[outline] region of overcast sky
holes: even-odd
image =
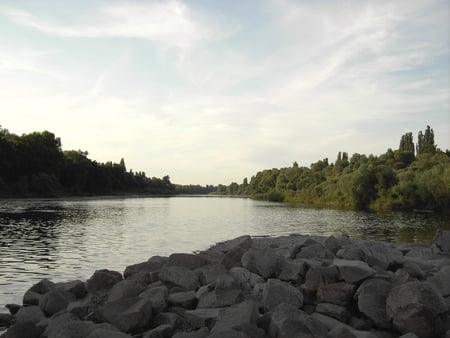
[[[429,125],[434,129],[438,147],[449,149],[449,0],[361,1],[340,1],[262,0],[222,1],[83,0],[71,1],[49,0],[0,0],[0,125],[17,134],[48,130],[61,137],[63,150],[87,150],[91,159],[101,162],[125,160],[127,167],[157,177],[169,174],[173,183],[212,184],[238,182],[262,169],[289,166],[295,161],[304,167],[325,157],[334,162],[339,151],[380,155],[390,148],[397,148],[402,134],[411,130],[416,141],[418,131]]]

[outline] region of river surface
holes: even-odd
[[[408,242],[418,241],[424,242],[433,238],[436,229],[450,229],[450,219],[430,214],[412,214],[394,213],[384,214],[337,210],[292,207],[284,204],[256,201],[244,198],[198,197],[145,198],[108,198],[9,200],[0,200],[0,312],[6,312],[2,307],[8,303],[21,303],[23,293],[33,284],[43,278],[48,278],[55,282],[89,278],[96,269],[108,268],[122,272],[126,266],[144,261],[154,255],[168,255],[175,252],[190,252],[205,249],[218,242],[245,234],[256,235],[281,235],[294,233],[324,235],[348,233],[351,237]]]

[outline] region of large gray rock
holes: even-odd
[[[434,244],[438,247],[441,252],[446,253],[450,253],[450,231],[446,230],[438,230],[436,234],[434,240]]]
[[[139,294],[139,298],[146,299],[150,301],[152,305],[154,315],[164,311],[167,307],[168,298],[169,294],[168,288],[165,286],[158,286],[156,287],[150,288]]]
[[[445,297],[450,296],[450,264],[449,266],[445,266],[431,277],[427,280],[434,286],[435,286],[442,296]]]
[[[205,285],[213,283],[217,278],[219,276],[223,274],[226,274],[227,270],[223,264],[207,264],[195,270],[199,277],[199,280],[201,285]]]
[[[21,307],[15,315],[14,318],[15,322],[19,323],[20,322],[31,322],[36,324],[40,322],[41,320],[45,318],[45,316],[40,307],[36,306],[27,306],[25,307]]]
[[[392,288],[388,295],[386,302],[386,309],[388,318],[392,320],[395,327],[402,333],[414,332],[419,338],[437,337],[443,333],[443,324],[440,316],[447,311],[447,307],[441,295],[429,283],[423,282],[409,282]]]
[[[136,280],[122,280],[114,285],[111,290],[108,296],[108,301],[110,302],[118,299],[130,297],[139,295],[141,293],[146,290],[147,286],[141,282]]]
[[[196,331],[186,332],[178,332],[173,335],[172,338],[204,338],[208,337],[209,333],[209,332],[208,328],[204,327]]]
[[[8,329],[4,336],[6,338],[39,338],[43,332],[43,329],[35,324],[35,323],[28,321],[24,321],[26,322],[20,322],[16,323]],[[3,338],[3,334],[2,337]]]
[[[335,266],[311,266],[308,270],[306,274],[304,286],[306,288],[315,291],[321,285],[333,284],[339,281],[339,272]]]
[[[54,288],[44,295],[39,302],[39,306],[43,312],[47,316],[51,316],[54,314],[67,308],[68,304],[76,299],[72,293],[65,292],[58,288]]]
[[[160,271],[159,276],[160,280],[164,282],[169,283],[175,286],[178,286],[184,289],[189,290],[195,290],[199,285],[199,281],[198,274],[192,271],[188,268],[180,266],[166,266]]]
[[[23,304],[26,305],[39,305],[39,301],[43,296],[45,294],[55,287],[57,285],[56,284],[47,279],[42,279],[42,280],[35,284],[28,290],[25,293],[23,299]]]
[[[333,263],[338,269],[341,277],[345,282],[354,284],[359,282],[372,276],[377,272],[368,266],[366,262],[348,260],[338,259],[334,259]]]
[[[288,283],[275,279],[269,279],[266,284],[263,293],[263,304],[265,311],[269,311],[273,309],[279,305],[283,303],[291,304],[297,308],[301,308],[303,305],[303,298],[302,294],[298,288],[296,288]]]
[[[198,308],[206,308],[223,307],[238,303],[242,300],[242,294],[241,290],[232,276],[227,275],[223,274],[225,275],[220,275],[217,279],[213,290],[205,292],[202,292],[199,298]]]
[[[85,338],[131,338],[132,336],[121,332],[108,330],[109,329],[99,328],[94,330]]]
[[[241,259],[244,254],[248,249],[241,247],[235,247],[228,251],[223,257],[221,261],[221,265],[222,264],[227,268],[225,269],[230,269],[234,267],[238,267],[242,266]]]
[[[329,284],[319,286],[317,293],[317,298],[319,302],[324,303],[331,303],[337,305],[345,306],[349,305],[352,301],[355,290],[355,286],[352,284],[341,282],[337,283]]]
[[[192,291],[174,293],[169,295],[168,300],[169,305],[173,306],[180,307],[187,309],[195,309],[195,308],[197,304],[197,299],[194,291],[190,290]]]
[[[210,330],[214,326],[216,319],[223,308],[202,308],[204,309],[189,310],[185,312],[185,317],[188,322],[192,328],[197,329],[204,327],[208,327]]]
[[[323,325],[300,310],[297,307],[290,304],[282,303],[269,313],[269,323],[266,330],[269,337],[272,338],[303,338],[326,337],[327,333],[327,328]]]
[[[375,334],[371,332],[355,330],[340,326],[337,327],[330,330],[327,336],[327,338],[379,338]]]
[[[138,273],[143,273],[141,272],[149,273],[162,270],[161,269],[167,260],[167,258],[166,257],[158,256],[152,256],[148,261],[135,264],[126,267],[125,271],[124,272],[124,278],[128,278]]]
[[[198,255],[185,253],[175,253],[171,255],[170,255],[168,259],[167,258],[166,266],[180,266],[185,267],[191,270],[197,269],[198,268],[206,264],[207,262],[203,257]]]
[[[349,320],[351,316],[350,312],[346,307],[333,304],[329,303],[319,303],[316,308],[316,312],[324,314],[324,315],[332,317],[342,322],[347,323]]]
[[[260,283],[264,283],[264,279],[260,276],[254,273],[253,273],[246,269],[241,267],[234,267],[229,270],[229,275],[233,277],[236,283],[237,287],[241,289],[241,290],[248,291],[252,290],[256,285]]]
[[[225,252],[225,253],[237,247],[244,248],[242,249],[247,250],[252,246],[253,242],[251,237],[248,235],[244,235],[230,240],[218,243],[213,247],[209,250],[218,251]]]
[[[216,323],[212,329],[212,333],[216,332],[220,332],[225,330],[232,329],[246,330],[249,327],[255,327],[259,316],[258,313],[258,306],[256,302],[252,301],[244,301],[244,302],[237,304],[231,306],[221,311],[216,319]]]
[[[75,299],[80,299],[86,296],[87,292],[86,288],[85,287],[85,283],[79,280],[75,280],[73,281],[57,283],[55,287],[65,292],[71,293],[77,298]]]
[[[105,304],[99,311],[99,317],[108,322],[123,332],[134,332],[145,329],[149,326],[152,315],[152,304],[150,300],[144,298],[134,297],[124,298]]]
[[[242,257],[241,262],[243,267],[250,271],[259,275],[263,278],[266,279],[270,277],[273,277],[277,274],[280,261],[280,257],[276,255],[273,249],[269,248],[265,248],[261,249],[250,248]]]
[[[335,256],[332,252],[328,250],[325,246],[320,243],[319,243],[311,245],[302,247],[299,253],[296,254],[296,258],[312,258],[329,259],[333,259]]]
[[[388,294],[392,287],[391,283],[382,279],[371,279],[363,282],[356,292],[355,295],[359,311],[368,317],[378,327],[388,329],[392,326],[386,312],[386,299]]]
[[[122,276],[119,272],[106,269],[96,270],[92,276],[88,279],[86,284],[86,288],[89,292],[94,293],[99,291],[111,289],[114,285],[122,280]]]
[[[297,284],[303,283],[306,273],[306,265],[304,261],[299,261],[283,260],[280,267],[280,271],[278,275],[278,279],[289,282],[299,283]]]

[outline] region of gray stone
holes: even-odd
[[[381,279],[371,279],[363,282],[356,292],[355,297],[357,301],[359,311],[371,319],[374,324],[378,327],[387,329],[392,326],[386,312],[386,299],[388,294],[392,287],[392,284],[385,280]]]
[[[173,329],[170,325],[166,324],[162,324],[146,332],[142,335],[142,338],[160,338],[171,337],[173,333]]]
[[[111,332],[119,332],[117,329],[106,323],[96,324],[90,321],[68,320],[68,321],[59,325],[55,325],[48,336],[48,338],[84,338],[88,336],[93,331],[101,328],[105,329],[112,330]],[[46,332],[44,332],[44,337],[48,330],[48,326]]]
[[[256,326],[257,320],[259,316],[258,313],[258,306],[256,302],[252,301],[244,301],[244,302],[237,304],[231,306],[221,311],[216,319],[216,323],[212,329],[212,333],[216,332],[220,332],[224,330],[231,329],[242,329],[248,326]]]
[[[12,315],[9,313],[0,313],[0,327],[9,327],[12,321]]]
[[[100,318],[116,327],[123,332],[133,332],[147,328],[152,317],[152,304],[150,300],[144,298],[134,297],[124,298],[105,304],[99,311]]]
[[[24,321],[26,322],[19,322],[10,327],[4,336],[6,338],[38,338],[42,335],[43,329],[39,327],[35,323],[28,321]]]
[[[341,244],[340,243],[336,238],[334,235],[330,236],[326,239],[324,244],[325,246],[331,253],[336,254],[339,249],[341,248]]]
[[[76,321],[80,322],[79,318],[72,314],[67,312],[62,312],[53,316],[46,321],[46,326],[44,331],[43,336],[51,338],[59,338],[65,336],[60,333],[61,329],[62,331],[63,326],[71,322]],[[94,324],[91,322],[89,322],[93,327]],[[43,324],[41,322],[39,325]],[[88,322],[83,322],[86,323]]]
[[[194,291],[191,290],[191,291],[175,293],[169,295],[168,300],[169,305],[173,306],[182,307],[186,309],[195,309],[195,308],[197,304],[197,299]]]
[[[167,307],[167,303],[169,294],[168,288],[165,286],[159,286],[151,288],[150,288],[138,295],[139,299],[140,298],[149,300],[152,304],[153,311],[154,315],[164,311]]]
[[[425,278],[426,274],[416,262],[409,261],[405,261],[404,265],[403,263],[403,268],[410,276],[414,278],[421,279]]]
[[[366,262],[348,260],[338,259],[334,259],[333,264],[337,267],[341,277],[345,282],[351,283],[355,284],[374,275],[376,271],[369,267]]]
[[[184,319],[175,313],[169,312],[163,312],[165,313],[160,313],[152,318],[151,328],[152,327],[156,327],[164,324],[168,325],[172,328],[172,332],[173,332],[180,326],[184,324]]]
[[[119,272],[106,269],[96,270],[92,276],[88,279],[86,285],[86,289],[90,292],[94,293],[103,290],[107,290],[111,289],[114,285],[122,280],[122,276]]]
[[[124,278],[128,278],[138,273],[144,272],[147,273],[158,271],[162,270],[161,269],[164,265],[168,258],[159,256],[152,256],[148,261],[135,264],[126,267],[126,268],[124,272]]]
[[[352,301],[355,290],[355,286],[352,284],[341,282],[337,283],[329,284],[319,286],[317,293],[317,298],[319,302],[324,303],[331,303],[337,305],[345,306],[349,305]]]
[[[132,336],[121,332],[108,330],[108,329],[99,328],[94,330],[85,338],[131,338]]]
[[[342,322],[346,323],[349,321],[350,317],[351,316],[349,311],[346,307],[333,304],[329,303],[319,303],[316,308],[316,312],[332,317]]]
[[[80,299],[86,296],[87,292],[86,288],[85,287],[85,283],[79,280],[75,280],[73,281],[58,283],[57,282],[56,287],[64,292],[71,293],[77,298],[75,299]]]
[[[248,235],[244,235],[233,239],[219,243],[218,243],[213,247],[210,250],[216,251],[227,252],[236,247],[240,247],[246,250],[247,250],[251,247],[253,243],[252,238]]]
[[[265,311],[269,311],[273,309],[282,303],[290,304],[300,309],[303,305],[303,298],[302,294],[299,289],[294,287],[288,283],[275,279],[269,279],[266,284],[263,293],[263,304]]]
[[[194,254],[182,253],[175,253],[171,255],[170,255],[168,259],[167,258],[166,266],[180,266],[185,267],[191,270],[197,269],[198,268],[206,264],[208,262],[202,257]]]
[[[397,338],[418,338],[418,336],[416,334],[412,333],[407,333],[403,335]]]
[[[229,275],[233,277],[236,283],[237,287],[245,291],[249,291],[253,289],[257,283],[264,283],[264,279],[260,276],[254,273],[253,273],[246,269],[241,267],[234,267],[229,270]]]
[[[214,326],[216,319],[221,311],[224,309],[220,308],[202,308],[204,309],[189,310],[185,312],[185,317],[188,322],[192,328],[197,329],[203,327],[208,327],[210,330]]]
[[[23,306],[16,304],[15,304],[9,303],[11,304],[6,304],[5,306],[13,316],[14,315],[18,312],[17,311]],[[36,305],[38,305],[37,303]]]
[[[361,331],[347,328],[346,327],[338,326],[338,327],[331,329],[328,333],[327,338],[378,338],[374,333],[365,331]]]
[[[82,300],[84,301],[79,301],[71,302],[67,305],[66,310],[81,319],[82,319],[87,316],[90,310],[90,305],[88,301],[86,300]]]
[[[311,245],[302,247],[299,253],[297,253],[296,258],[313,258],[328,259],[332,259],[336,256],[331,252],[326,247],[319,243]]]
[[[146,290],[147,286],[139,281],[133,280],[122,280],[114,285],[111,290],[108,296],[108,301],[110,302],[118,299],[130,297],[139,295],[141,293]]]
[[[46,317],[40,308],[41,307],[35,306],[27,306],[19,309],[17,313],[15,314],[14,318],[15,322],[32,322],[36,324]]]
[[[429,283],[423,282],[409,282],[392,288],[388,295],[386,302],[386,309],[388,318],[392,320],[395,327],[402,333],[412,332],[421,337],[437,337],[443,333],[443,325],[439,317],[447,311],[447,307],[441,295]]]
[[[437,289],[443,297],[445,297],[450,296],[450,264],[449,266],[445,266],[442,268],[436,273],[431,277],[428,280],[428,282],[437,288]]]
[[[318,322],[328,330],[331,330],[338,327],[343,327],[352,330],[353,328],[345,323],[338,320],[332,317],[316,312],[314,312],[309,316]]]
[[[438,230],[436,233],[434,240],[434,244],[439,248],[439,250],[445,253],[450,253],[450,231],[446,230]]]
[[[160,271],[159,276],[160,280],[164,282],[169,283],[175,286],[178,286],[187,290],[195,290],[199,285],[199,279],[197,273],[196,273],[185,267],[179,266],[166,266]]]
[[[209,333],[209,332],[208,328],[204,327],[196,331],[186,332],[178,332],[173,335],[172,338],[204,338],[208,337]]]
[[[35,284],[28,290],[25,293],[23,299],[23,304],[26,305],[39,305],[39,302],[43,295],[50,291],[52,289],[56,286],[56,284],[47,279],[42,279],[42,280]]]
[[[339,281],[339,274],[336,266],[327,266],[329,267],[321,266],[311,266],[308,270],[306,274],[305,280],[304,287],[311,290],[316,290],[321,285],[325,285],[335,283]]]
[[[285,281],[291,282],[298,283],[298,284],[303,283],[306,273],[306,264],[301,261],[297,261],[297,262],[289,260],[285,260],[281,262],[280,271],[278,275],[278,279]]]
[[[196,269],[196,271],[199,277],[200,284],[203,285],[212,284],[210,283],[216,282],[215,281],[219,275],[225,274],[227,271],[224,265],[222,264],[208,264]]]
[[[259,275],[265,279],[277,275],[280,258],[275,253],[273,249],[269,248],[260,249],[250,248],[242,257],[241,262],[243,267],[250,271]]]
[[[411,247],[405,255],[405,257],[414,257],[418,258],[425,259],[425,260],[430,259],[433,257],[433,253],[431,249],[427,247],[421,247],[417,246],[419,247]]]
[[[247,250],[248,249],[246,249],[242,247],[235,247],[228,251],[224,256],[221,261],[221,264],[225,266],[227,268],[225,269],[230,269],[234,267],[239,267],[242,265],[241,261],[242,257]]]
[[[71,293],[65,292],[57,288],[54,288],[44,295],[39,302],[39,306],[43,312],[46,316],[50,316],[58,312],[66,309],[69,303],[75,300],[75,296]]]

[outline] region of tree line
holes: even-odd
[[[123,158],[119,163],[108,162],[102,163],[89,159],[87,151],[75,150],[62,151],[61,140],[52,133],[47,131],[24,134],[20,136],[12,133],[0,126],[0,197],[42,197],[123,194],[127,193],[140,194],[169,195],[175,194],[177,188],[170,181],[169,175],[159,178],[154,177],[150,178],[143,172],[127,171]]]
[[[427,126],[426,130],[418,133],[417,144],[414,144],[412,132],[407,133],[401,137],[399,146],[397,150],[388,149],[386,153],[378,156],[354,153],[350,158],[347,152],[339,152],[333,164],[326,158],[313,163],[308,167],[300,167],[296,161],[291,167],[278,169],[276,168],[264,170],[251,177],[250,183],[246,177],[241,184],[234,182],[227,186],[219,185],[215,193],[223,195],[244,195],[259,199],[325,206],[349,208],[361,210],[413,210],[443,212],[450,212],[450,152],[439,149],[435,143],[433,129]]]

